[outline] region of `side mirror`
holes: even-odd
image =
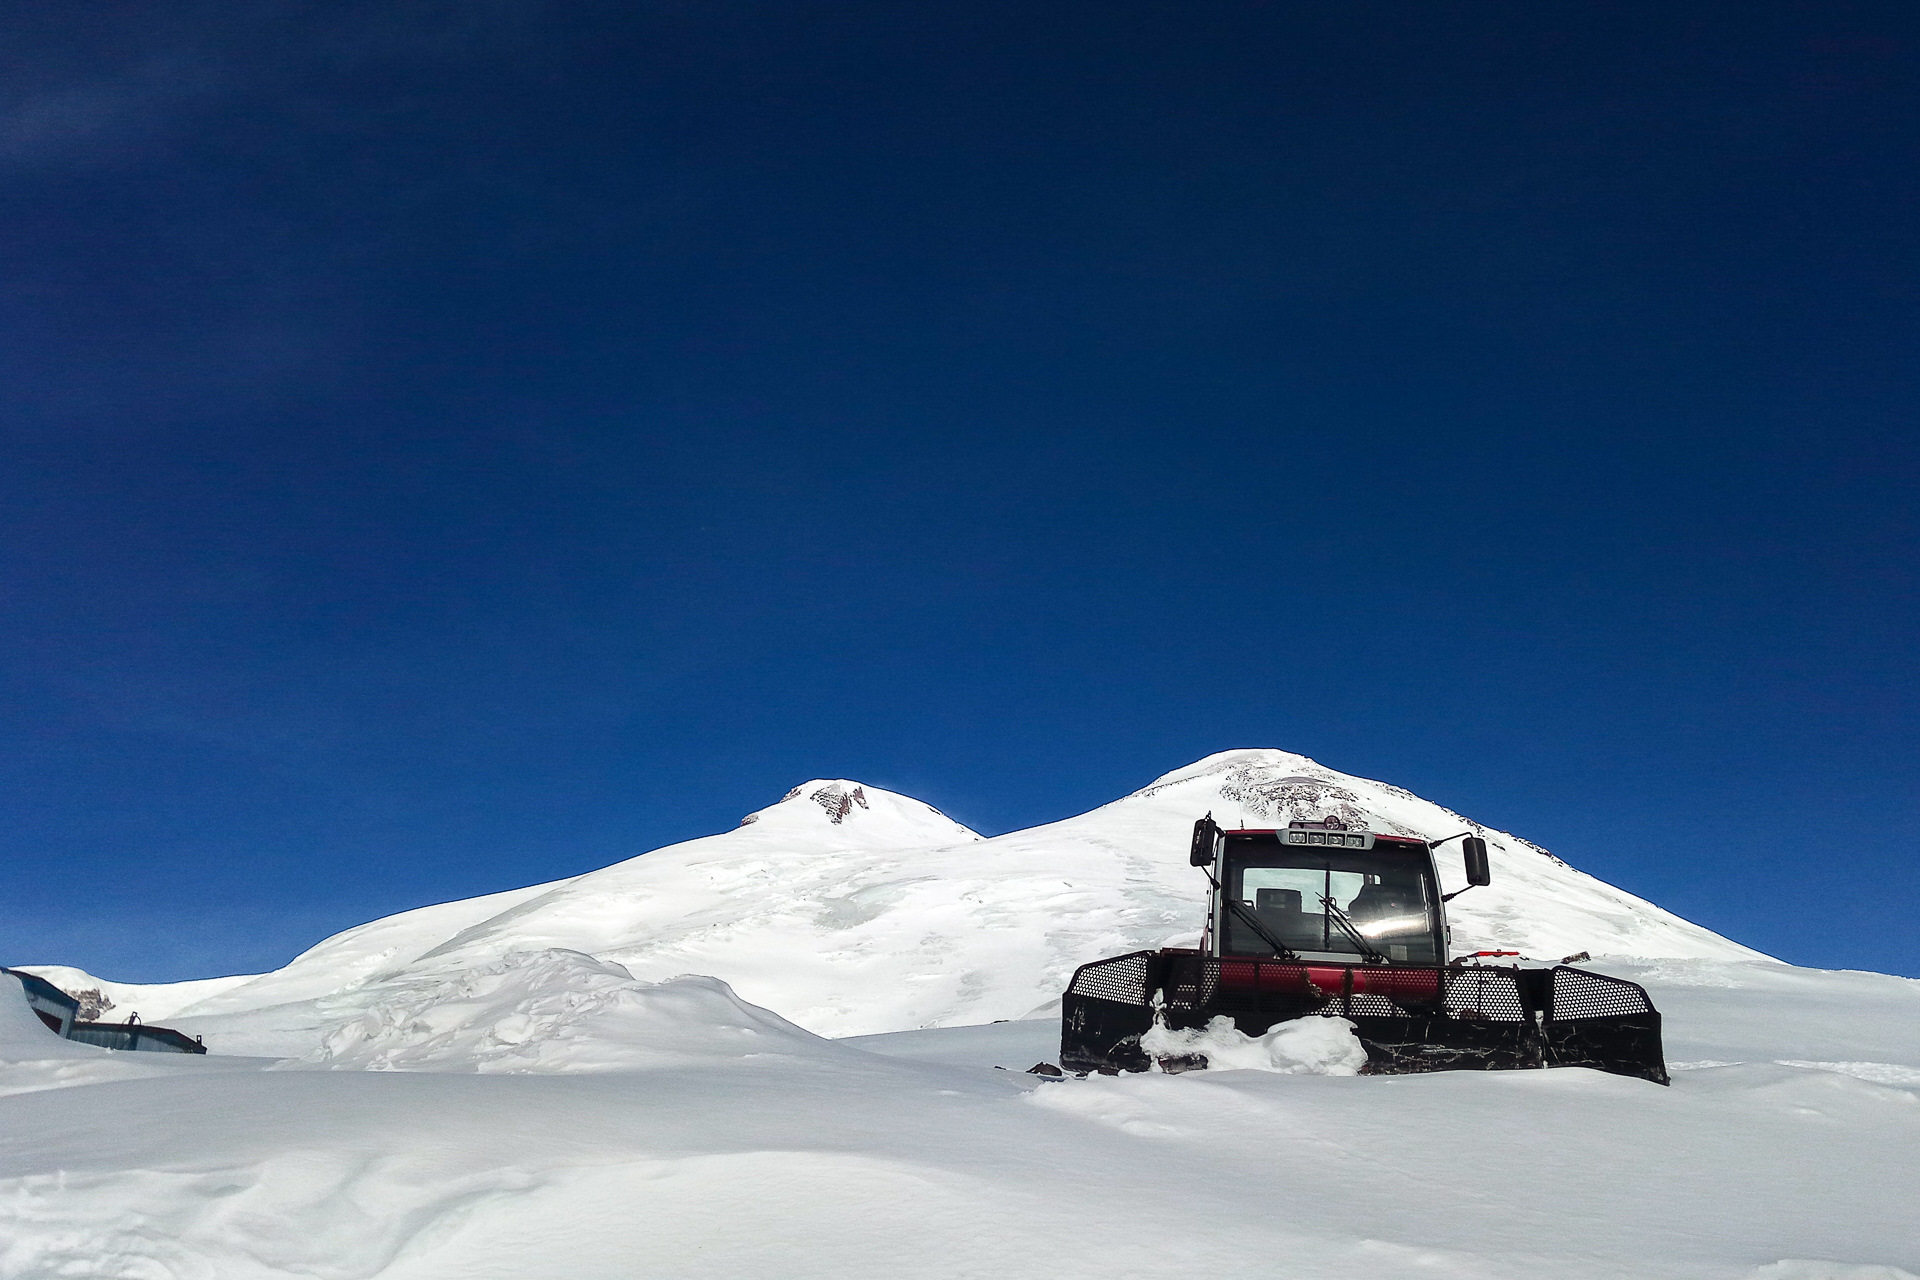
[[[1490,871],[1487,846],[1483,837],[1469,836],[1463,840],[1462,849],[1467,879],[1470,886],[1487,886],[1490,882]]]
[[[1210,814],[1195,822],[1190,853],[1190,864],[1194,866],[1209,866],[1214,862],[1217,845],[1221,836],[1220,830]]]

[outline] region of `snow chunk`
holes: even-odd
[[[1157,1024],[1141,1037],[1141,1047],[1155,1059],[1202,1055],[1213,1070],[1244,1069],[1290,1074],[1357,1075],[1368,1057],[1355,1032],[1355,1024],[1344,1018],[1313,1015],[1280,1023],[1258,1038],[1241,1033],[1228,1016],[1215,1016],[1203,1030],[1175,1030]]]
[[[415,974],[358,992],[368,1001],[358,1016],[330,1030],[302,1063],[336,1069],[500,1073],[597,1072],[760,1056],[835,1056],[851,1053],[737,997],[726,983],[713,977],[683,976],[659,982],[638,982],[622,966],[567,949],[513,952],[490,964]]]

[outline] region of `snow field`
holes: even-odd
[[[1039,1024],[1016,1023],[833,1043],[747,1013],[717,985],[633,984],[667,1002],[642,1008],[673,1051],[642,1045],[654,1066],[503,1073],[478,1028],[512,1014],[492,1007],[460,1025],[418,1029],[406,1043],[436,1047],[433,1070],[365,1070],[309,1062],[220,1070],[218,1059],[168,1058],[164,1074],[0,1097],[0,1277],[30,1277],[606,1277],[1100,1277],[1606,1277],[1850,1280],[1910,1276],[1920,1263],[1911,1205],[1920,1199],[1920,1090],[1768,1061],[1681,1071],[1671,1089],[1577,1069],[1389,1078],[1235,1070],[1047,1082],[982,1062],[1022,1068]],[[1747,992],[1747,1019],[1764,1016],[1766,992]]]

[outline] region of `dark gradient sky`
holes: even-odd
[[[1915,671],[1920,31],[1912,4],[1318,4],[382,3],[105,3],[0,9],[0,757],[1,961],[74,963],[128,981],[273,967],[324,934],[403,908],[563,876],[731,824],[810,776],[849,776],[916,795],[990,834],[1083,811],[1215,749],[1278,745],[1442,801],[1735,938],[1800,963],[1920,973]]]

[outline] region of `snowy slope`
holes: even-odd
[[[231,1052],[300,1054],[390,982],[419,967],[484,966],[521,949],[565,948],[618,964],[644,980],[697,972],[721,977],[747,998],[823,1035],[851,1035],[1022,1017],[1051,1003],[1079,963],[1106,955],[1198,937],[1204,884],[1183,857],[1192,820],[1209,810],[1225,825],[1268,826],[1334,814],[1377,830],[1443,837],[1471,828],[1489,839],[1495,882],[1452,903],[1456,951],[1509,948],[1548,959],[1583,950],[1600,957],[1760,959],[1758,954],[1587,875],[1516,836],[1489,829],[1391,785],[1347,775],[1278,750],[1242,750],[1210,756],[1088,814],[986,840],[915,800],[846,780],[810,781],[729,832],[673,845],[570,880],[408,912],[329,938],[285,967],[179,1008],[172,1022]],[[1449,889],[1461,884],[1456,843],[1440,861]]]
[[[237,1009],[254,1009],[304,1000],[373,983],[398,974],[427,954],[451,934],[510,909],[553,886],[539,885],[475,898],[428,906],[370,922],[325,939],[282,969],[225,988],[187,1007],[196,1012],[222,1012]]]
[[[1914,1280],[1920,1258],[1911,1205],[1920,1201],[1920,983],[1870,974],[1827,974],[1763,962],[1670,959],[1642,966],[1667,1017],[1673,1088],[1576,1069],[1383,1078],[1244,1070],[1044,1082],[1015,1070],[1031,1059],[1036,1023],[941,1029],[830,1043],[740,1000],[713,978],[644,983],[579,952],[520,951],[486,966],[414,971],[302,1062],[112,1053],[64,1042],[0,1006],[0,1279],[496,1280],[742,1280],[774,1274],[794,1280],[1165,1280],[1353,1280]]]

